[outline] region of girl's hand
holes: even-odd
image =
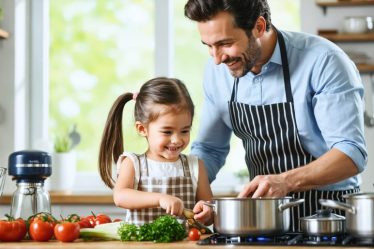
[[[164,194],[162,194],[159,200],[159,206],[167,211],[166,212],[166,213],[177,216],[181,216],[183,212],[184,205],[182,200],[176,197],[170,195]]]
[[[212,208],[208,206],[203,204],[204,201],[200,200],[200,201],[196,203],[193,209],[193,211],[195,214],[194,219],[204,224],[205,225],[211,225],[213,222],[213,210]]]

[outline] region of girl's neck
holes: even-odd
[[[175,162],[179,160],[180,160],[181,155],[180,154],[177,158],[171,159],[163,158],[163,157],[151,155],[153,154],[148,151],[147,150],[144,154],[147,160],[148,159],[149,159],[153,161],[162,162],[171,162],[169,163]]]

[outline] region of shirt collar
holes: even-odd
[[[279,42],[277,41],[274,51],[269,61],[270,62],[276,63],[277,64],[282,65],[281,55],[280,50]]]

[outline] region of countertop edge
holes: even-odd
[[[83,205],[95,204],[100,205],[114,205],[113,197],[112,194],[105,194],[83,193],[75,193],[68,191],[64,192],[56,192],[50,191],[51,204],[74,205],[80,204]],[[9,205],[12,200],[12,195],[3,195],[0,199],[0,205]],[[215,198],[224,197],[232,197],[236,196],[236,193],[221,193],[213,195]]]

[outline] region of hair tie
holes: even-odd
[[[134,94],[133,92],[133,97],[132,97],[135,102],[137,97],[139,93],[140,92],[135,92]]]

